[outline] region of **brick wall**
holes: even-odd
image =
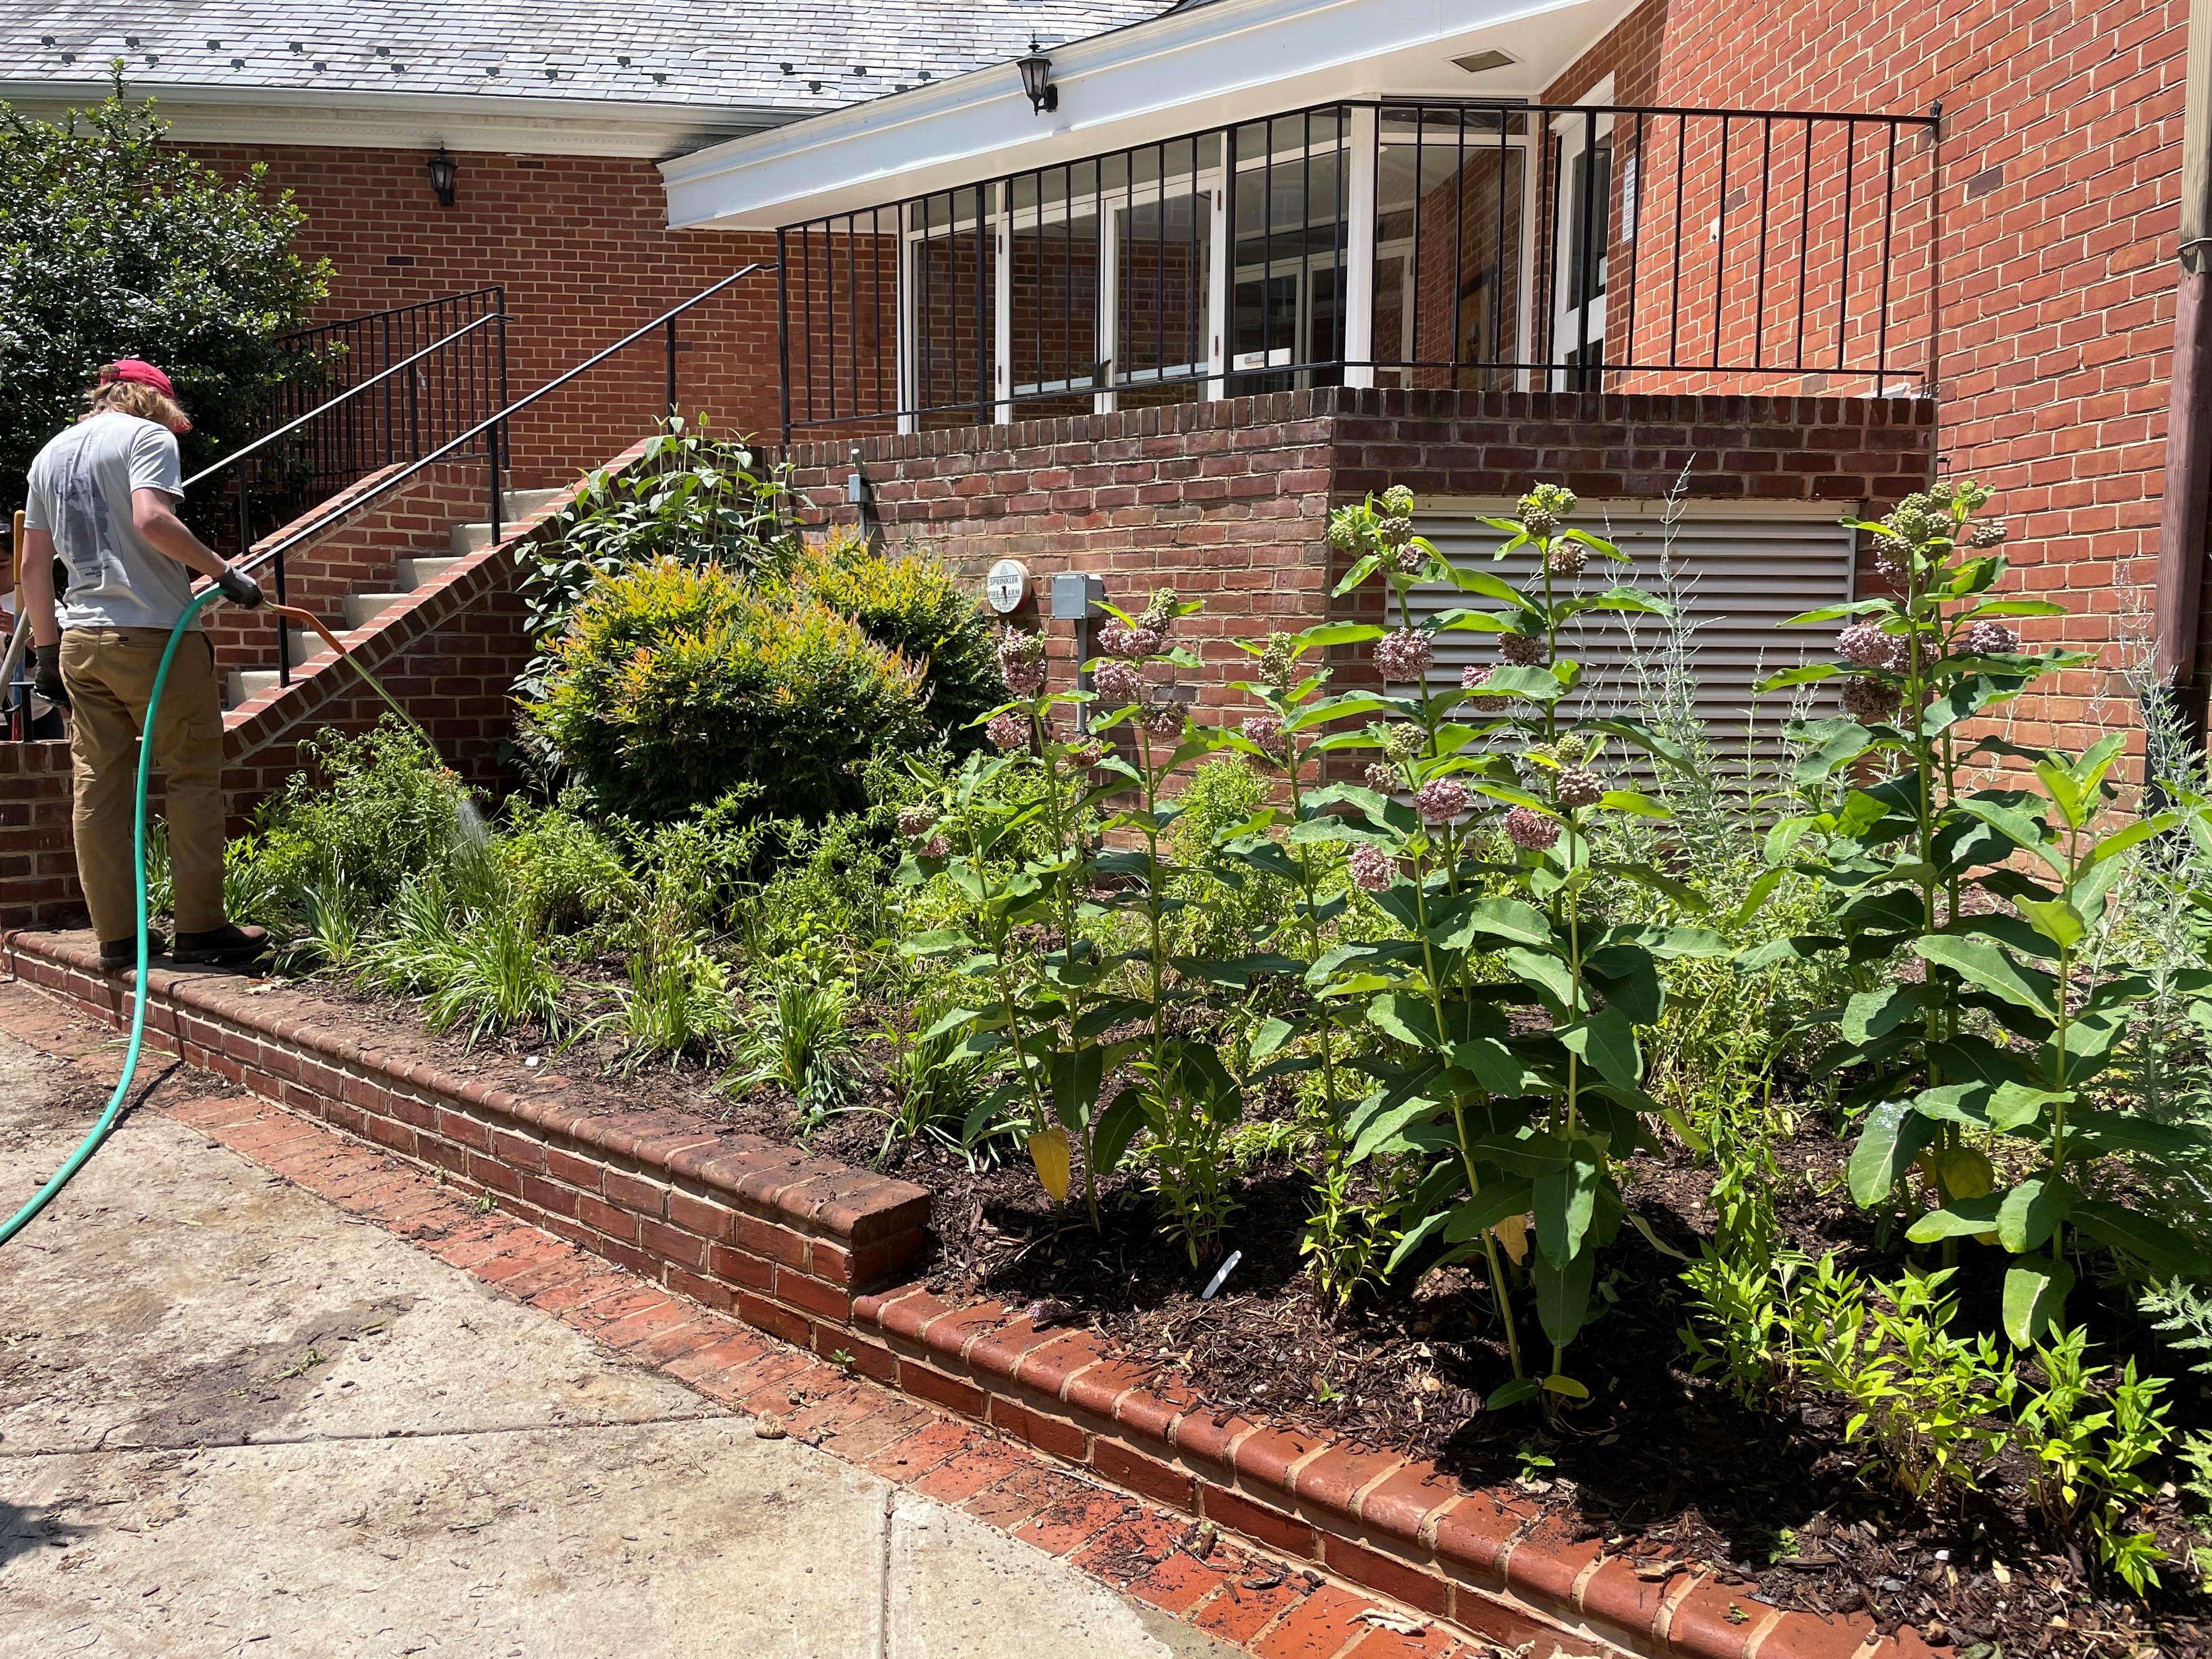
[[[1924,402],[1899,399],[1601,397],[1577,394],[1323,390],[866,440],[859,448],[888,536],[927,545],[970,578],[1002,556],[1023,559],[1037,580],[1016,623],[1036,626],[1046,577],[1074,568],[1103,576],[1109,601],[1127,607],[1161,584],[1210,605],[1185,627],[1207,661],[1198,688],[1201,708],[1226,710],[1225,684],[1249,665],[1228,640],[1305,626],[1328,615],[1335,572],[1324,540],[1329,507],[1399,482],[1429,497],[1516,495],[1537,478],[1565,483],[1589,499],[1658,498],[1689,465],[1692,494],[1708,499],[1834,501],[1839,514],[1892,502],[1927,479],[1934,418]],[[810,522],[848,523],[846,442],[794,445],[793,483]],[[1072,650],[1072,629],[1051,625],[1056,653]]]
[[[1619,102],[1917,113],[1942,102],[1937,447],[1945,473],[1995,485],[2012,527],[2018,586],[2067,603],[2072,614],[2024,631],[2103,653],[2100,668],[2062,676],[2054,693],[2023,700],[2013,720],[2016,739],[2083,744],[2128,714],[2118,675],[2131,610],[2147,612],[2157,537],[2172,338],[2186,7],[2178,0],[2119,0],[2021,12],[1976,0],[1925,0],[1901,13],[1856,0],[1808,0],[1780,29],[1765,10],[1740,0],[1651,0],[1548,90],[1553,99],[1577,96],[1611,68]]]
[[[533,388],[750,261],[775,258],[773,235],[667,228],[665,192],[656,167],[647,160],[459,153],[455,206],[438,206],[420,152],[295,146],[205,145],[192,153],[230,178],[264,162],[269,191],[289,190],[308,216],[298,250],[333,263],[332,288],[317,320],[334,320],[494,283],[504,285],[509,316],[509,386],[515,396]],[[513,435],[514,483],[522,488],[562,484],[635,441],[663,411],[664,351],[656,335],[517,418]],[[687,413],[706,412],[722,428],[769,434],[780,426],[775,276],[751,277],[690,313],[678,328],[678,403]]]

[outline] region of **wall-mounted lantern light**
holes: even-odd
[[[428,161],[427,169],[433,189],[440,206],[450,208],[455,204],[455,185],[458,170],[456,162],[442,144],[435,155]]]
[[[1042,52],[1036,41],[1033,37],[1029,54],[1018,61],[1024,91],[1031,101],[1034,113],[1056,111],[1059,102],[1059,89],[1050,80],[1052,60]]]

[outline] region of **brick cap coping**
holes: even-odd
[[[285,1018],[268,1007],[252,988],[261,981],[223,972],[188,973],[158,968],[149,970],[149,1030],[155,1030],[160,1012],[210,1017],[268,1047],[385,1079],[409,1091],[442,1097],[495,1122],[580,1147],[700,1189],[728,1205],[848,1245],[862,1246],[917,1231],[927,1224],[930,1194],[914,1183],[851,1169],[834,1160],[808,1157],[784,1145],[664,1107],[591,1114],[553,1101],[534,1100],[477,1079],[446,1071],[431,1060],[401,1060],[308,1019]],[[102,1014],[127,1018],[130,978],[100,974],[96,945],[84,937],[19,931],[5,937],[9,966],[21,972],[23,957],[110,988]],[[24,976],[87,1001],[79,987],[27,972]]]
[[[847,1316],[793,1323],[748,1319],[826,1354],[841,1344],[857,1370],[933,1405],[978,1419],[1155,1501],[1165,1503],[1413,1607],[1480,1630],[1480,1604],[1528,1610],[1621,1652],[1658,1659],[1923,1659],[1940,1653],[1907,1627],[1883,1638],[1866,1617],[1828,1618],[1768,1607],[1688,1559],[1610,1555],[1510,1487],[1469,1491],[1435,1465],[1217,1411],[1117,1356],[1091,1331],[1035,1328],[1025,1313],[994,1302],[956,1307],[912,1283],[850,1297]],[[925,1227],[930,1197],[924,1188],[817,1158],[664,1108],[591,1115],[417,1061],[398,1060],[311,1021],[281,1018],[237,975],[152,970],[149,1029],[157,1009],[222,1021],[190,1039],[242,1042],[385,1077],[547,1138],[580,1142],[665,1179],[697,1183],[791,1227],[860,1244]],[[127,979],[98,975],[96,946],[75,936],[20,931],[5,938],[7,963],[25,977],[118,1020],[128,1006]]]

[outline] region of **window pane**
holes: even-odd
[[[1116,351],[1112,376],[1118,386],[1205,374],[1211,349],[1209,295],[1212,224],[1211,197],[1185,193],[1136,204],[1118,214]]]
[[[1472,112],[1463,140],[1457,127],[1429,121],[1419,144],[1386,143],[1379,162],[1375,352],[1378,362],[1417,365],[1378,379],[1382,384],[1469,388],[1510,385],[1510,375],[1495,370],[1522,360],[1520,309],[1526,151],[1516,143],[1501,143],[1498,121],[1480,125]]]
[[[1099,357],[1098,218],[1080,208],[1072,215],[1062,206],[1026,218],[1017,211],[1009,246],[1014,396],[1024,403],[1024,416],[1090,412]],[[1029,399],[1054,398],[1049,404],[1031,404]]]

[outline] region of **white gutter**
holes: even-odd
[[[720,104],[411,91],[375,92],[209,84],[152,85],[133,81],[132,94],[150,94],[173,139],[181,143],[315,145],[386,149],[433,149],[441,143],[457,152],[617,156],[658,160],[797,118],[791,110]],[[102,101],[112,89],[108,82],[0,78],[0,99],[26,115],[49,118]]]
[[[1050,50],[1060,107],[1043,117],[1033,112],[1012,64],[999,65],[664,161],[672,227],[769,228],[807,217],[854,210],[1018,168],[1044,165],[1335,99],[1380,95],[1534,97],[1631,8],[1624,0],[1221,0]],[[1512,67],[1472,76],[1453,66],[1452,58],[1491,46],[1511,54]]]

